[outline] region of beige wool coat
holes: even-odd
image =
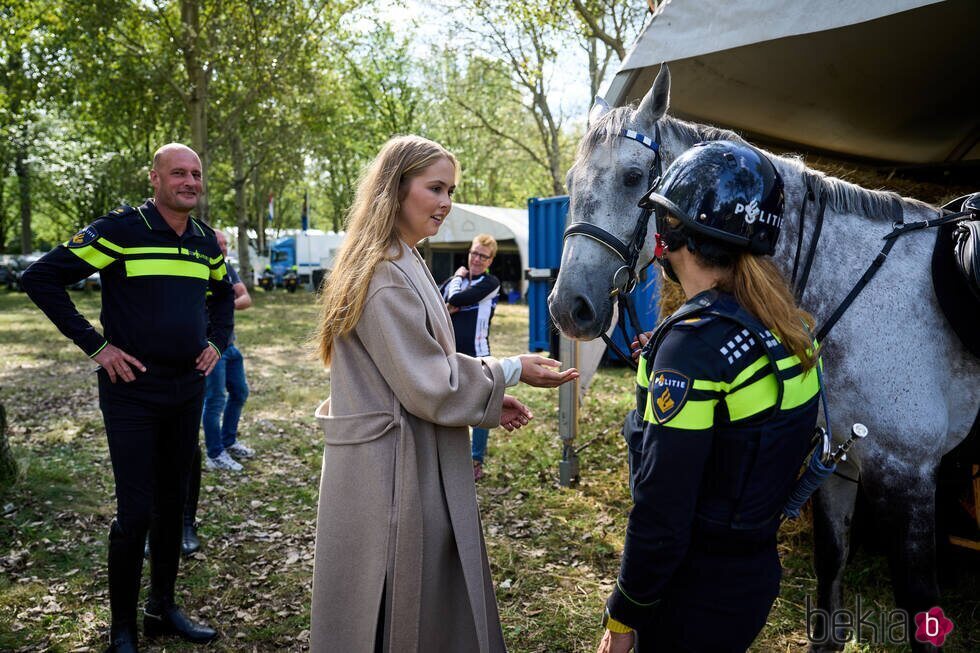
[[[501,365],[493,358],[476,359],[456,353],[451,319],[433,278],[415,249],[402,244],[400,258],[377,265],[362,316],[353,332],[335,341],[331,367],[331,397],[318,411],[325,438],[317,523],[312,605],[311,646],[312,653],[373,653],[380,618],[385,653],[497,653],[505,650],[475,495],[467,425],[493,427],[499,423],[505,384]]]

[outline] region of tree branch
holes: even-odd
[[[615,51],[621,61],[625,58],[626,54],[622,40],[615,37],[606,32],[599,23],[594,15],[590,13],[581,0],[570,0],[576,12],[589,27],[592,31],[593,35]]]
[[[527,145],[511,135],[494,126],[484,115],[458,98],[453,98],[454,102],[469,112],[478,119],[483,127],[495,135],[514,144],[527,154],[536,163],[549,170],[547,162],[543,159]]]

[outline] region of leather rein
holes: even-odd
[[[619,317],[618,324],[628,348],[631,341],[626,328],[627,316],[638,336],[642,328],[629,295],[635,288],[638,282],[637,262],[647,236],[648,224],[653,210],[642,209],[628,242],[623,242],[620,238],[595,224],[579,221],[571,223],[564,232],[563,240],[576,236],[589,238],[611,250],[623,263],[613,275],[609,296],[616,298],[619,308]],[[662,159],[660,151],[660,132],[658,123],[653,139],[635,130],[623,129],[617,136],[636,141],[654,152],[654,159],[649,168],[647,188],[651,188],[657,183],[662,172]],[[605,332],[600,336],[617,356],[633,368],[637,367],[631,356],[620,349]],[[642,266],[641,271],[652,263],[653,258]]]

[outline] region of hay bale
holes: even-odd
[[[686,298],[680,285],[661,276],[661,292],[659,304],[659,316],[658,321],[663,319],[670,315],[686,302]],[[660,274],[660,268],[655,266],[656,273]]]

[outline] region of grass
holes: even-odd
[[[326,373],[311,358],[305,345],[316,316],[309,294],[256,293],[256,308],[237,314],[239,345],[245,355],[251,392],[242,422],[242,437],[260,453],[239,475],[204,472],[200,513],[203,551],[184,563],[178,583],[179,601],[193,614],[219,627],[223,636],[210,651],[301,651],[307,648],[313,537],[322,444],[311,413],[330,392]],[[101,651],[108,619],[105,567],[105,537],[114,508],[112,480],[91,363],[53,328],[22,294],[0,293],[0,401],[8,408],[11,438],[22,469],[22,478],[0,501],[0,651]],[[511,651],[551,653],[594,651],[600,635],[598,624],[602,604],[616,575],[630,501],[626,482],[625,447],[617,431],[633,397],[631,375],[624,369],[602,369],[581,408],[580,437],[596,441],[581,452],[582,482],[573,490],[558,487],[557,391],[520,387],[514,392],[533,409],[537,420],[520,432],[492,431],[484,479],[478,493],[506,639]],[[779,543],[785,571],[781,594],[753,651],[795,651],[805,648],[805,601],[815,595],[809,525],[804,520],[784,527]],[[961,562],[946,590],[944,606],[956,625],[946,651],[967,651],[980,649],[976,560]],[[848,567],[847,587],[877,612],[892,608],[887,568],[881,556],[861,551]],[[502,306],[495,318],[492,343],[497,356],[523,352],[527,336],[527,308]],[[98,295],[72,294],[84,315],[98,314]],[[188,651],[196,648],[166,639],[146,651]],[[883,647],[851,643],[848,651],[884,651]]]

